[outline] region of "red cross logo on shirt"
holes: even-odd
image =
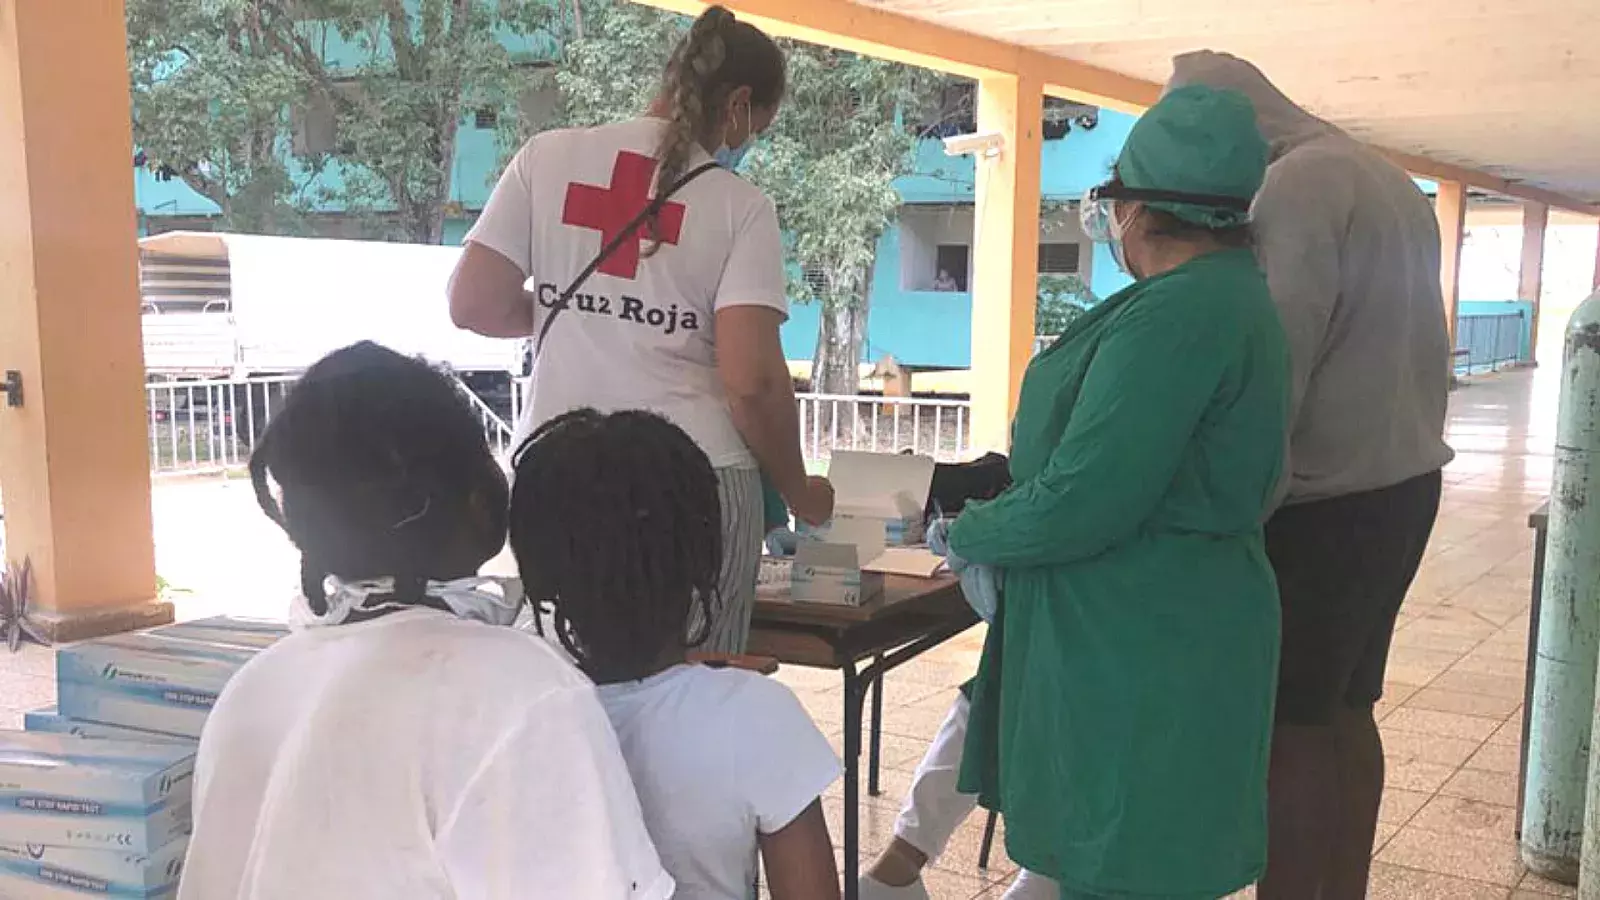
[[[562,217],[563,224],[599,230],[603,247],[608,246],[648,205],[658,163],[651,157],[624,151],[617,155],[609,188],[573,182],[568,185]],[[597,268],[598,273],[631,280],[637,277],[641,256],[641,242],[653,239],[647,223],[643,223],[636,231],[638,240],[624,240]],[[684,204],[668,201],[659,209],[655,236],[665,243],[677,244],[685,212]]]

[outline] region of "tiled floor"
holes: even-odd
[[[1452,394],[1450,438],[1459,455],[1448,470],[1441,517],[1424,568],[1404,609],[1390,661],[1388,692],[1380,710],[1387,748],[1388,779],[1370,897],[1397,900],[1535,900],[1577,892],[1531,878],[1521,868],[1512,836],[1532,557],[1527,515],[1548,493],[1555,406],[1555,370],[1484,378]],[[156,496],[158,559],[163,575],[184,592],[175,596],[182,618],[229,610],[254,615],[277,615],[295,582],[292,553],[253,507],[247,484],[210,482],[161,485]],[[884,795],[862,801],[863,856],[870,859],[889,839],[899,797],[960,684],[975,668],[981,637],[974,631],[892,674],[887,684]],[[1015,870],[1000,845],[987,872],[976,867],[983,817],[974,815],[927,878],[932,895],[943,900],[998,899]],[[53,676],[49,654],[34,648],[14,656],[0,652],[0,725],[17,725],[22,710],[52,703]],[[835,674],[787,667],[781,674],[836,743],[841,730],[839,681]],[[842,800],[837,788],[826,800],[834,831],[838,835]]]

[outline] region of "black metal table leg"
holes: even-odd
[[[843,900],[858,900],[859,874],[859,766],[864,698],[864,684],[852,662],[844,666],[844,783],[843,838],[844,871]]]
[[[842,666],[844,702],[844,787],[843,838],[844,869],[843,900],[859,900],[860,854],[859,819],[860,787],[860,761],[867,692],[882,681],[889,671],[966,630],[976,623],[975,615],[973,620],[944,625],[888,653],[878,652],[866,669],[858,672],[853,657],[847,656]],[[881,717],[875,717],[873,737],[876,746]],[[875,696],[875,712],[881,712],[881,693]]]
[[[874,797],[880,796],[881,742],[883,715],[884,677],[880,675],[872,681],[872,712],[869,749],[868,794]],[[881,669],[884,657],[880,654],[875,657],[873,668]]]
[[[977,867],[982,870],[987,870],[989,866],[998,818],[998,814],[991,809],[987,814]]]
[[[1536,524],[1535,551],[1531,592],[1530,620],[1527,650],[1522,728],[1520,742],[1518,784],[1514,834],[1516,839],[1521,839],[1527,776],[1527,760],[1531,735],[1531,710],[1534,692],[1534,675],[1537,661],[1542,601],[1542,585],[1544,573],[1544,560],[1547,547],[1548,524],[1546,520],[1543,524]]]

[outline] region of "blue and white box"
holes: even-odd
[[[194,748],[186,746],[83,738],[74,736],[8,731],[0,732],[0,838],[9,843],[148,854],[187,834],[190,827]]]
[[[86,896],[106,896],[139,900],[170,900],[176,896],[189,840],[184,836],[149,854],[118,851],[72,849],[0,842],[0,900],[15,898],[31,900],[81,900]]]
[[[198,742],[195,738],[164,734],[151,731],[70,718],[60,715],[55,706],[43,708],[26,713],[24,720],[24,729],[31,732],[66,734],[97,739],[128,740],[139,742],[186,744],[193,748]]]
[[[220,692],[235,673],[259,651],[255,648],[210,644],[145,633],[135,633],[71,645],[57,652],[58,712],[69,718],[194,738],[198,738]]]
[[[819,528],[801,527],[800,535],[826,541],[840,542],[832,533],[845,522],[871,522],[886,548],[920,545],[926,538],[924,514],[935,468],[934,459],[925,456],[844,451],[835,451],[829,462],[828,477],[835,491],[835,511],[833,520]]]
[[[867,564],[884,553],[882,530],[874,522],[858,520],[835,520],[826,540],[806,538],[799,542],[791,567],[790,597],[795,601],[859,607],[879,597],[885,588],[882,574],[867,569]]]
[[[289,632],[286,622],[231,616],[216,616],[159,627],[149,632],[154,635],[203,642],[263,649],[287,636]]]

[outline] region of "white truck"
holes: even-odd
[[[484,338],[456,328],[448,318],[446,285],[461,252],[459,248],[378,242],[194,232],[172,232],[140,239],[145,368],[152,376],[232,378],[299,373],[328,352],[361,340],[372,340],[403,353],[418,355],[459,373],[485,372],[515,374],[521,370],[523,349],[518,342]]]
[[[140,239],[143,346],[148,380],[153,465],[159,470],[220,460],[230,462],[247,450],[281,401],[293,378],[331,351],[367,339],[452,370],[475,402],[487,432],[502,444],[509,440],[517,379],[524,371],[526,342],[485,338],[456,328],[449,318],[446,289],[461,251],[456,247],[199,232],[172,232]]]

